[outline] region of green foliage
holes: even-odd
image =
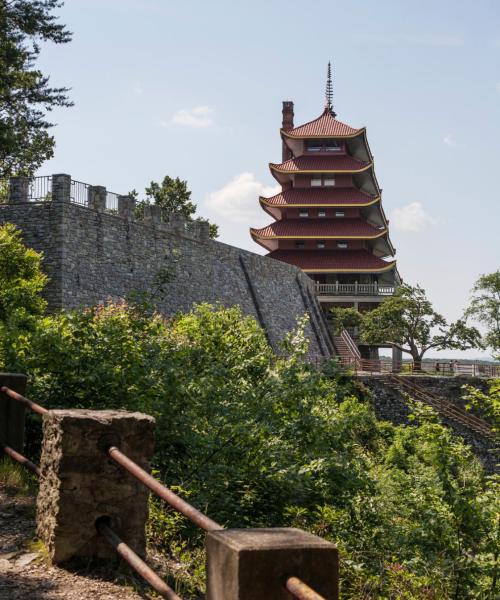
[[[362,315],[357,309],[351,308],[346,308],[334,307],[329,310],[332,317],[335,332],[340,333],[344,328],[359,327],[362,322]]]
[[[157,417],[157,447],[154,463],[157,476],[218,522],[231,527],[297,525],[336,542],[341,550],[342,598],[494,598],[493,583],[497,529],[496,481],[488,481],[467,447],[440,424],[433,411],[414,405],[414,427],[395,426],[378,421],[362,389],[327,365],[324,373],[304,362],[303,322],[283,343],[281,356],[276,357],[256,321],[243,315],[240,309],[199,305],[189,313],[167,320],[126,303],[108,304],[82,311],[39,318],[37,327],[16,343],[16,368],[29,374],[30,397],[48,407],[120,408],[144,411]],[[183,597],[194,597],[203,582],[203,542],[200,530],[153,499],[148,530],[151,543],[188,567],[191,577],[181,568],[177,577]],[[0,368],[12,368],[4,355]]]
[[[39,296],[47,281],[47,277],[41,272],[41,263],[42,255],[31,249],[25,247],[21,239],[21,232],[12,224],[0,225],[0,325],[12,322],[14,318],[23,319],[29,315],[41,314],[44,310],[47,303]]]
[[[141,219],[144,215],[144,207],[149,204],[154,204],[160,207],[166,216],[173,214],[180,214],[187,222],[208,222],[200,217],[194,218],[197,205],[191,201],[191,192],[187,186],[187,182],[177,177],[174,179],[167,175],[163,179],[162,183],[152,181],[149,187],[145,187],[145,199],[138,201],[136,208],[136,216]],[[218,238],[218,225],[209,223],[209,236],[212,238]],[[139,195],[137,191],[134,190],[128,194],[137,200]]]
[[[8,2],[4,1],[0,2],[0,179],[19,174],[31,175],[45,160],[53,156],[54,140],[47,130],[53,125],[46,120],[46,113],[55,107],[72,105],[67,98],[68,88],[54,88],[49,85],[49,78],[34,66],[40,52],[41,43],[50,41],[59,44],[70,42],[71,35],[64,26],[58,23],[53,11],[63,5],[59,0],[13,0]]]
[[[467,408],[476,410],[485,418],[489,421],[496,432],[500,434],[500,379],[494,379],[489,382],[489,389],[487,393],[470,385],[464,385],[466,392],[465,399],[468,401]]]
[[[478,279],[473,288],[471,302],[465,313],[466,317],[471,317],[486,327],[487,331],[483,339],[484,345],[491,348],[495,353],[500,353],[500,269],[490,274],[483,275]]]
[[[365,343],[372,344],[390,343],[404,352],[410,354],[417,365],[419,365],[425,353],[431,348],[440,350],[451,349],[459,349],[464,350],[480,346],[480,336],[478,330],[472,327],[467,327],[463,319],[448,325],[444,317],[435,311],[422,288],[418,285],[414,287],[404,284],[398,287],[394,295],[383,302],[375,309],[364,314],[362,324],[362,338]]]

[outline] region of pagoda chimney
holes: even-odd
[[[283,101],[282,116],[282,130],[290,130],[294,128],[294,105],[292,101]],[[290,151],[287,147],[283,141],[282,148],[282,158],[283,162],[289,159],[292,155]]]

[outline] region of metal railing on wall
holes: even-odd
[[[52,176],[40,176],[38,177],[34,177],[30,179],[27,192],[28,194],[28,200],[31,202],[50,202],[52,199]]]
[[[222,531],[224,527],[194,507],[153,477],[125,454],[117,446],[108,445],[103,448],[103,459],[107,456],[153,493],[191,521],[195,525],[207,532]],[[150,568],[117,534],[109,525],[106,518],[100,518],[96,523],[96,528],[99,534],[108,542],[118,555],[148,583],[160,596],[169,600],[182,600],[173,589]],[[326,599],[298,577],[294,575],[284,575],[282,579],[282,587],[298,600],[324,600]],[[13,400],[21,403],[27,408],[41,416],[47,415],[50,411],[4,385],[0,391]],[[40,468],[20,453],[5,445],[0,442],[2,448],[6,455],[27,469],[38,478],[42,477]],[[338,589],[333,592],[332,597],[338,598]]]

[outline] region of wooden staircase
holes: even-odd
[[[425,403],[433,407],[439,414],[448,419],[498,443],[498,437],[488,424],[483,420],[457,406],[452,402],[433,393],[421,386],[403,376],[391,375],[383,382],[386,386],[397,391],[402,394],[406,394],[415,399]]]
[[[355,364],[359,361],[361,361],[361,355],[356,344],[350,335],[346,330],[343,330],[340,335],[333,338],[334,345],[338,355],[340,357],[342,364],[348,365],[351,364]]]

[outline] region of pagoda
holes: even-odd
[[[295,128],[293,102],[283,102],[282,141],[282,160],[281,164],[269,163],[271,173],[281,186],[281,192],[269,198],[260,197],[260,205],[275,220],[264,228],[250,230],[253,240],[268,250],[268,256],[299,267],[313,279],[319,299],[326,312],[333,306],[354,307],[362,311],[371,309],[393,292],[400,281],[394,258],[395,250],[390,240],[387,219],[382,206],[381,191],[375,175],[373,156],[369,147],[365,128],[356,129],[338,120],[333,109],[331,67],[329,62],[324,111],[319,117]]]

